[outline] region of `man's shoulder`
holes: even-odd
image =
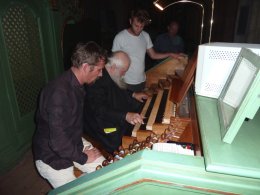
[[[60,84],[64,84],[69,83],[72,79],[72,74],[73,74],[71,70],[68,70],[62,73],[53,80],[53,83],[58,84],[56,85]]]
[[[128,35],[127,30],[128,29],[123,29],[125,30],[121,30],[121,31],[117,33],[115,37],[119,37],[126,36]]]
[[[150,37],[149,33],[143,30],[141,33],[142,35],[146,37]]]
[[[181,36],[177,35],[176,38],[181,41],[183,41],[183,38]]]
[[[157,38],[158,39],[164,39],[169,38],[169,35],[166,33],[162,33],[158,35]]]
[[[72,73],[73,72],[67,71],[66,71],[62,73],[58,76],[49,82],[47,84],[44,88],[47,88],[55,90],[62,90],[63,88],[67,88],[71,85]]]
[[[123,29],[125,30],[120,31],[115,37],[113,41],[112,51],[114,52],[115,51],[122,50],[122,47],[124,47],[123,44],[124,46],[129,39],[129,36],[130,38],[128,31],[127,33],[127,29]]]

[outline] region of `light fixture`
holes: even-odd
[[[165,4],[162,0],[157,0],[152,3],[160,10],[163,11],[167,8],[173,5],[181,3],[185,3],[194,4],[200,6],[202,11],[201,29],[200,45],[202,41],[203,30],[204,24],[204,8],[203,1],[200,2],[202,3],[195,2],[197,1],[185,0],[178,0],[171,3],[166,2]],[[211,34],[213,22],[214,8],[214,0],[211,0],[212,4],[211,5],[211,18],[209,23],[210,27],[209,34],[209,44],[211,40]]]
[[[214,8],[214,0],[210,0],[212,1],[211,14],[210,25],[210,29],[209,34],[210,32],[209,37],[209,42],[210,44],[211,36],[213,22]]]
[[[162,11],[172,5],[179,3],[189,3],[187,2],[198,3],[196,2],[195,2],[187,0],[181,0],[170,3],[166,2],[164,2],[161,0],[157,0],[154,2],[153,3],[156,7]]]
[[[156,7],[162,11],[165,9],[161,6],[161,5],[156,2],[158,1],[153,2],[153,3]]]

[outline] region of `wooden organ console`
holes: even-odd
[[[130,143],[135,139],[140,142],[145,140],[151,133],[155,133],[157,135],[161,135],[166,131],[172,130],[170,141],[179,142],[190,143],[194,145],[195,155],[202,155],[197,121],[195,103],[192,84],[194,79],[194,75],[196,67],[197,52],[196,52],[189,61],[185,57],[182,59],[168,59],[158,65],[147,71],[147,92],[150,96],[146,101],[140,113],[144,116],[144,124],[136,124],[133,129],[131,137],[123,136],[123,147],[127,148]]]

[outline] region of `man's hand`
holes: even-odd
[[[143,119],[144,117],[137,113],[128,112],[126,115],[126,121],[131,124],[134,125],[138,123],[143,124]]]
[[[140,102],[142,102],[149,97],[148,96],[146,93],[142,92],[137,92],[139,93],[134,92],[132,96],[134,98]]]
[[[184,58],[188,56],[187,55],[183,53],[170,53],[169,56],[176,59],[180,59],[179,60]]]
[[[87,162],[85,163],[90,163],[94,161],[101,156],[102,156],[100,152],[97,148],[93,148],[89,150],[87,149],[86,148],[83,152],[88,156]]]

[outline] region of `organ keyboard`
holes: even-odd
[[[199,134],[196,115],[195,103],[192,84],[193,82],[196,65],[197,52],[196,52],[188,62],[186,58],[180,60],[172,59],[167,60],[147,71],[147,93],[151,95],[146,101],[140,113],[144,116],[144,124],[136,124],[132,131],[132,137],[124,136],[122,141],[123,147],[127,147],[134,139],[141,141],[145,140],[151,133],[161,135],[168,131],[174,132],[171,137],[171,141],[187,142],[195,145],[195,155],[201,155],[201,151]],[[182,72],[178,74],[175,72]]]

